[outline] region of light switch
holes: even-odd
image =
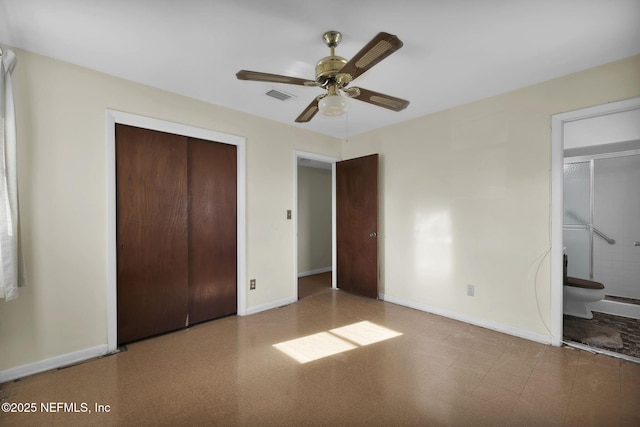
[[[287,219],[290,219],[288,220],[292,219],[292,212],[291,210],[287,210]]]

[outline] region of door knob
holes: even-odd
[[[369,237],[377,237],[377,233],[375,232],[371,232],[369,235]]]

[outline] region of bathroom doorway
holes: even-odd
[[[605,284],[605,299],[588,304],[593,313],[593,319],[583,319],[565,315],[563,335],[565,340],[576,342],[608,352],[614,352],[640,361],[640,190],[640,140],[574,148],[565,150],[564,175],[563,243],[568,262],[566,275]]]

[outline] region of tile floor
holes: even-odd
[[[612,348],[602,347],[602,349],[622,354],[640,360],[640,320],[593,311],[593,319],[584,319],[565,315],[565,319],[570,318],[575,322],[586,324],[593,324],[612,328],[619,332],[623,343],[623,348],[618,349]]]
[[[130,345],[127,351],[63,369],[51,371],[0,386],[1,403],[37,403],[38,413],[0,413],[1,426],[148,425],[294,426],[311,425],[550,426],[640,426],[640,365],[575,349],[551,347],[389,303],[363,298],[327,288],[288,306],[245,317],[229,317]],[[302,364],[273,345],[302,337],[328,337],[335,341],[344,336],[337,328],[349,325],[362,325],[365,320],[374,336],[382,329],[403,334],[367,344],[365,330],[355,331],[345,341],[352,349]],[[42,412],[40,405],[54,402],[85,404],[92,413]],[[327,351],[332,346],[313,347],[307,340],[299,352]],[[109,405],[109,412],[96,413],[94,404]]]

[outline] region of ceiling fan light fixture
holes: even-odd
[[[333,94],[324,97],[318,101],[318,108],[321,114],[328,116],[338,116],[343,114],[348,111],[348,106],[346,98],[338,94]]]

